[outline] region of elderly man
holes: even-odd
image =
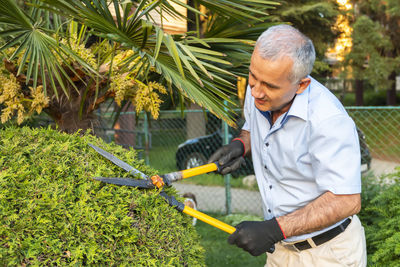
[[[228,241],[256,256],[267,251],[267,266],[366,266],[366,250],[364,230],[356,214],[360,211],[361,205],[360,151],[358,137],[355,125],[341,104],[329,90],[309,76],[315,60],[315,51],[311,40],[289,25],[278,25],[270,28],[259,37],[252,55],[249,71],[249,84],[247,90],[244,111],[246,121],[239,136],[229,144],[219,149],[210,157],[209,162],[218,161],[222,175],[231,172],[242,165],[244,155],[251,153],[256,177],[262,198],[265,221],[260,222],[250,221],[241,222]]]

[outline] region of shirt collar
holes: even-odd
[[[271,111],[263,111],[257,108],[256,108],[268,121],[270,125],[271,127],[272,125]]]
[[[291,116],[295,116],[300,118],[304,120],[307,120],[308,116],[308,101],[310,88],[310,84],[301,94],[296,95],[292,104],[288,112],[287,117]]]

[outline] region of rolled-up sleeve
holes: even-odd
[[[361,185],[360,164],[361,158],[360,153],[359,142],[356,128],[354,122],[347,115],[337,115],[333,117],[323,121],[312,130],[310,141],[310,155],[312,159],[312,166],[318,188],[323,191],[330,191],[335,194],[355,194],[361,192]]]

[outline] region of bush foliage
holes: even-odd
[[[400,262],[400,173],[400,168],[397,168],[397,172],[380,177],[377,182],[377,178],[367,177],[363,182],[362,204],[363,208],[360,214],[360,218],[365,228],[367,245],[368,261],[369,265],[374,266],[399,266]]]
[[[51,129],[32,129],[24,127],[0,130],[0,266],[19,265],[78,265],[181,266],[191,266],[204,265],[204,251],[199,242],[199,238],[191,224],[191,219],[168,206],[162,197],[158,196],[157,190],[140,190],[132,188],[106,185],[90,178],[95,176],[127,177],[127,173],[99,155],[86,144],[90,142],[108,151],[147,174],[155,174],[154,170],[149,168],[136,158],[136,152],[132,150],[128,151],[116,145],[108,144],[86,133],[82,136],[78,133],[73,135],[63,134]],[[174,188],[168,188],[166,193],[175,194]]]

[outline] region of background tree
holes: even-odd
[[[135,105],[137,112],[143,109],[152,113],[156,118],[160,102],[159,93],[167,92],[172,95],[177,94],[182,103],[188,100],[195,102],[233,125],[230,95],[235,87],[232,81],[236,75],[216,65],[231,66],[230,59],[220,52],[212,50],[210,43],[234,43],[246,50],[251,44],[246,40],[239,40],[231,38],[221,38],[203,39],[188,34],[176,35],[167,34],[151,20],[150,11],[165,12],[178,16],[183,16],[166,1],[108,1],[102,0],[92,1],[36,0],[27,1],[31,4],[28,11],[24,10],[14,0],[0,0],[0,21],[3,57],[1,103],[3,103],[2,116],[3,122],[17,113],[20,122],[34,112],[44,111],[54,118],[61,130],[70,131],[92,127],[93,111],[108,99],[113,98],[117,102],[131,101]],[[251,13],[264,14],[256,9],[261,5],[269,5],[268,1],[227,1],[218,0],[211,2],[198,0],[199,4],[204,3],[207,7],[224,16],[237,19],[244,18],[254,18]],[[91,36],[97,36],[100,41],[89,47],[84,45]],[[196,13],[200,12],[179,1],[173,1]],[[114,7],[117,16],[112,16],[110,6]]]
[[[312,75],[317,77],[324,78],[330,75],[331,69],[326,60],[325,54],[328,48],[333,46],[335,39],[339,34],[334,27],[335,22],[337,17],[340,13],[338,6],[335,0],[322,1],[308,0],[294,0],[286,1],[280,0],[281,5],[271,11],[273,21],[280,22],[288,22],[301,31],[313,41],[316,51],[317,56]]]
[[[387,90],[386,99],[387,105],[396,105],[396,96],[395,79],[400,73],[400,2],[396,0],[375,1],[369,0],[362,1],[357,1],[354,6],[353,35],[353,47],[347,58],[347,62],[352,69],[355,79],[368,82],[375,88],[379,90]],[[359,86],[363,86],[362,82]]]

